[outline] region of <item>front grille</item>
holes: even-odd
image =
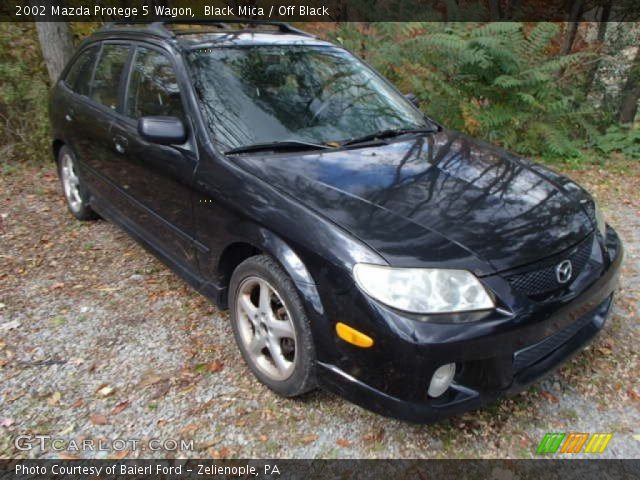
[[[580,273],[589,259],[591,252],[593,240],[591,234],[588,238],[575,247],[565,255],[557,256],[552,259],[541,262],[537,264],[530,270],[507,276],[506,279],[512,286],[516,290],[528,296],[537,296],[565,288],[570,285],[573,281]],[[556,268],[559,263],[566,259],[570,260],[572,265],[572,274],[568,282],[564,283],[557,282],[556,273]]]

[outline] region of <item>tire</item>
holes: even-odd
[[[259,381],[278,394],[285,397],[299,396],[315,388],[316,384],[315,368],[316,364],[315,351],[309,322],[299,295],[292,281],[279,265],[270,256],[258,255],[245,260],[233,272],[230,283],[229,294],[230,315],[235,339],[245,361]]]
[[[57,163],[58,174],[60,178],[68,209],[78,220],[95,220],[99,216],[91,209],[89,201],[89,194],[78,174],[77,163],[75,156],[71,150],[66,146],[62,146],[58,154]]]

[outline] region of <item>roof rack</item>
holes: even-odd
[[[261,26],[270,26],[277,27],[279,32],[284,33],[289,33],[311,37],[315,36],[296,28],[284,22],[249,19],[220,19],[198,20],[188,20],[171,19],[167,20],[149,22],[139,21],[121,21],[109,22],[102,27],[101,31],[122,30],[141,32],[141,28],[136,28],[136,26],[146,26],[143,32],[165,38],[174,38],[179,35],[199,33],[185,30],[181,31],[174,31],[167,27],[170,25],[203,25],[215,27],[220,30],[227,30],[229,25],[247,25],[253,28]]]

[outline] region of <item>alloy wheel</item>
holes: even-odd
[[[236,301],[236,311],[238,328],[243,345],[251,360],[259,370],[273,380],[280,381],[285,380],[291,376],[295,368],[296,360],[296,331],[289,310],[276,290],[265,280],[255,276],[245,278],[239,286]]]
[[[72,211],[77,212],[82,208],[82,200],[79,189],[80,183],[74,162],[70,154],[63,155],[60,161],[61,163],[60,168],[63,187],[66,198]]]

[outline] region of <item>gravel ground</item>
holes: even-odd
[[[640,292],[640,168],[635,164],[621,166],[615,174],[594,168],[568,173],[590,188],[601,201],[610,223],[616,227],[626,243],[626,255],[621,286],[613,316],[596,342],[558,372],[516,397],[500,400],[486,408],[431,425],[413,425],[375,415],[320,390],[296,401],[277,397],[253,379],[236,349],[226,312],[220,312],[113,225],[103,221],[86,223],[76,222],[66,210],[53,166],[6,169],[0,176],[0,442],[0,457],[71,457],[70,453],[37,448],[28,452],[16,450],[13,438],[22,434],[55,436],[78,442],[87,439],[113,446],[110,450],[82,452],[81,457],[210,457],[217,458],[280,457],[420,458],[531,457],[545,431],[614,432],[605,456],[640,458],[638,351]],[[183,441],[192,449],[180,450],[170,441]],[[133,451],[132,439],[141,440]]]

